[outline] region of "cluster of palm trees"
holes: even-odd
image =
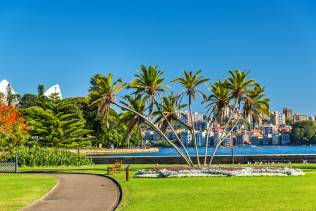
[[[142,65],[139,74],[135,74],[135,78],[128,84],[123,82],[121,79],[113,80],[112,73],[105,76],[101,74],[93,77],[92,85],[89,91],[92,104],[98,105],[98,113],[107,120],[109,117],[109,111],[113,105],[116,106],[122,110],[122,119],[127,123],[128,129],[125,137],[127,142],[129,142],[132,130],[149,127],[155,131],[175,149],[188,165],[192,166],[196,164],[200,166],[202,162],[198,150],[194,125],[192,101],[199,100],[205,105],[205,113],[208,123],[204,160],[203,165],[211,164],[218,148],[228,136],[232,136],[236,129],[241,123],[245,119],[251,123],[253,127],[261,121],[264,116],[269,114],[269,99],[265,98],[264,88],[254,81],[248,78],[249,73],[240,70],[228,71],[229,77],[222,81],[210,83],[208,78],[202,76],[200,70],[195,72],[189,71],[183,71],[183,76],[173,80],[170,82],[180,84],[183,89],[180,93],[176,94],[172,92],[165,94],[166,90],[172,87],[164,84],[163,71],[156,66],[146,66]],[[189,154],[187,148],[181,140],[174,125],[177,122],[191,133],[192,140],[196,154],[194,161]],[[215,148],[210,155],[208,151],[210,134],[215,124],[220,126],[223,131],[216,144]],[[129,96],[124,96],[118,101],[118,93],[124,88],[128,89],[132,91]],[[179,116],[186,107],[189,111],[188,121],[183,122]],[[170,140],[166,134],[167,129],[174,134],[175,140]],[[204,86],[208,87],[208,94],[200,87]],[[186,103],[183,103],[185,97],[187,98]]]

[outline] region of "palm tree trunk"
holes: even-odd
[[[207,130],[207,133],[205,147],[204,163],[204,166],[206,166],[207,161],[208,147],[209,143],[208,145],[209,141],[209,138],[211,130],[212,127],[210,126],[209,127]],[[211,123],[209,124],[211,125]]]
[[[141,146],[143,146],[143,137],[144,139],[140,125],[138,125],[137,128],[137,130],[141,138],[139,143],[138,141],[138,144]]]
[[[127,143],[127,148],[130,148],[130,140],[134,126],[136,125],[136,121],[131,121],[127,126],[127,131],[125,136],[125,140]]]
[[[179,154],[186,162],[189,166],[192,166],[190,162],[186,156],[183,153],[173,142],[169,140],[163,132],[153,123],[149,120],[143,115],[138,112],[127,107],[123,105],[117,104],[116,102],[112,102],[113,104],[122,109],[125,110],[129,111],[139,116],[140,117],[149,125],[161,136],[173,147],[176,149]]]
[[[189,96],[189,114],[192,126],[192,139],[195,147],[196,155],[197,162],[198,166],[200,166],[200,162],[198,149],[196,141],[195,132],[194,122],[193,118],[192,107],[192,98],[190,94]]]
[[[209,142],[210,133],[213,125],[213,121],[215,120],[212,120],[208,123],[210,124],[207,130],[207,134],[206,138],[205,149],[204,164],[205,167],[207,163],[208,148]]]
[[[210,120],[210,117],[214,111],[215,109],[215,107],[213,107],[208,118],[210,121],[209,120],[209,125],[207,129],[207,134],[205,142],[205,152],[204,161],[204,165],[205,167],[207,162],[208,146],[210,133],[213,125],[214,120],[215,122],[215,118],[214,114],[213,116]]]
[[[220,137],[218,143],[216,145],[215,149],[214,149],[210,160],[209,165],[212,163],[213,159],[218,148],[222,142],[222,140],[226,137],[228,137],[224,135],[226,130],[227,130],[227,128],[231,121],[236,109],[238,104],[239,98],[237,98],[234,105],[233,110],[230,116],[229,117],[228,121],[225,126],[223,132]]]
[[[191,164],[193,165],[193,163],[190,156],[188,151],[187,150],[187,149],[181,140],[176,132],[172,126],[170,122],[165,115],[161,110],[159,105],[155,98],[154,97],[155,104],[158,110],[161,114],[176,137],[177,140],[183,148],[184,149],[187,156]]]
[[[228,131],[227,135],[224,136],[220,139],[213,152],[210,160],[209,165],[211,165],[214,158],[216,152],[218,148],[221,144],[223,142],[224,138],[228,137],[232,132],[239,122],[241,118],[241,114],[239,114],[236,122],[229,132]]]

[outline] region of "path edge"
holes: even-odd
[[[114,183],[115,183],[118,189],[118,195],[119,195],[114,205],[113,206],[113,210],[116,210],[119,206],[121,204],[123,193],[122,188],[120,184],[117,180],[112,177],[108,175],[100,175],[98,176],[103,176],[109,179]]]
[[[98,176],[107,178],[111,180],[116,186],[117,188],[117,192],[118,196],[116,200],[113,204],[112,206],[112,210],[116,210],[120,204],[122,200],[122,197],[123,193],[122,188],[120,184],[117,180],[110,176],[105,174],[84,173],[79,173],[81,172],[75,173],[69,172],[62,172],[54,173],[42,171],[25,171],[20,173],[27,174],[43,174],[47,175],[54,174],[72,174],[91,175]],[[56,184],[49,192],[44,195],[39,199],[36,200],[30,204],[25,207],[22,208],[21,211],[30,207],[41,201],[57,188],[58,185],[60,181],[61,180],[57,177],[58,178],[58,182]]]
[[[33,206],[43,200],[51,193],[57,188],[60,183],[60,179],[58,177],[50,175],[51,176],[57,178],[57,183],[46,193],[38,199],[35,200],[29,204],[24,207],[18,210],[22,211],[27,209]],[[45,174],[48,175],[49,177],[49,174]]]

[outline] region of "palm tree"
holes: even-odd
[[[99,115],[106,119],[108,119],[110,109],[112,104],[116,106],[123,110],[131,112],[140,117],[153,129],[162,137],[173,147],[175,148],[182,158],[186,161],[188,165],[192,165],[188,159],[179,148],[173,142],[169,140],[163,132],[151,121],[147,117],[140,113],[132,109],[127,106],[120,104],[116,102],[116,98],[119,91],[123,89],[127,85],[120,79],[113,82],[113,77],[111,73],[106,76],[100,74],[95,76],[91,80],[91,85],[89,92],[90,98],[92,102],[91,105],[98,105],[98,111]]]
[[[168,126],[168,122],[172,123],[173,122],[178,122],[183,126],[189,129],[192,129],[188,125],[180,120],[178,116],[180,114],[181,116],[181,111],[187,106],[186,104],[182,104],[179,100],[179,95],[175,96],[172,92],[171,94],[162,97],[161,110],[161,112],[157,111],[153,112],[153,116],[156,116],[156,123],[159,123],[161,129],[164,133],[167,130]],[[160,113],[163,112],[164,116]],[[165,115],[166,119],[163,119]]]
[[[120,118],[121,122],[127,123],[127,131],[125,136],[125,140],[127,143],[127,147],[129,148],[130,139],[132,134],[133,128],[134,130],[135,126],[139,133],[139,129],[141,125],[145,123],[145,121],[140,117],[134,113],[127,111],[126,111],[121,114]],[[144,114],[145,110],[145,104],[141,96],[131,96],[127,95],[124,97],[125,101],[121,101],[122,104],[142,114]]]
[[[196,153],[196,157],[198,166],[200,166],[199,154],[196,141],[194,123],[192,108],[192,98],[193,100],[196,98],[196,94],[199,93],[203,95],[204,97],[204,93],[197,87],[199,86],[203,83],[207,82],[209,79],[202,76],[200,76],[201,70],[198,71],[194,73],[191,71],[183,71],[184,75],[184,77],[180,77],[173,80],[172,82],[177,82],[181,84],[185,89],[185,92],[188,97],[189,116],[191,124],[192,130],[192,137],[195,148]]]
[[[144,96],[144,101],[148,102],[149,104],[149,111],[148,118],[150,118],[153,112],[153,106],[155,105],[157,109],[161,114],[172,131],[176,137],[176,138],[179,143],[183,148],[189,160],[191,160],[188,152],[185,146],[180,139],[171,124],[166,118],[162,112],[159,104],[156,98],[158,96],[165,90],[163,89],[169,88],[169,86],[165,85],[162,84],[164,80],[164,78],[162,78],[162,74],[165,72],[161,70],[156,66],[151,66],[151,65],[147,67],[143,65],[142,64],[140,74],[136,74],[134,80],[132,80],[128,87],[129,88],[134,88],[135,90],[135,94]]]
[[[249,72],[239,71],[241,70],[237,69],[234,71],[229,70],[228,72],[230,75],[226,81],[226,88],[230,91],[231,95],[230,99],[233,99],[235,102],[232,108],[232,110],[229,116],[229,118],[225,126],[222,134],[217,143],[213,152],[210,160],[210,164],[212,163],[213,159],[218,148],[220,146],[226,136],[227,137],[232,132],[237,125],[241,117],[241,112],[240,110],[242,102],[244,102],[247,98],[247,96],[249,92],[249,87],[251,87],[255,85],[255,81],[250,79],[249,81],[247,78]],[[237,120],[236,120],[228,133],[225,132],[230,124],[233,118],[237,113]]]
[[[241,70],[237,69],[234,71],[229,70],[228,72],[230,75],[231,76],[227,79],[226,84],[227,89],[230,90],[231,94],[231,98],[234,99],[237,104],[239,108],[241,103],[247,95],[247,94],[249,91],[249,87],[253,86],[255,85],[255,81],[251,79],[249,80],[248,81],[247,77],[249,74],[249,72],[239,71]],[[233,108],[236,109],[236,108],[237,107]]]
[[[226,86],[226,82],[224,81],[220,81],[220,80],[211,85],[211,95],[206,98],[205,102],[207,102],[207,112],[209,113],[213,113],[214,118],[217,122],[222,123],[224,119],[227,115],[227,111],[229,110],[229,104],[231,97],[231,95],[229,91]]]
[[[107,127],[109,127],[109,115],[111,104],[111,103],[115,102],[117,93],[123,89],[126,85],[126,83],[123,83],[121,79],[119,79],[113,82],[113,76],[111,73],[107,75],[109,76],[105,76],[101,74],[95,75],[95,76],[91,78],[91,82],[92,86],[89,91],[90,95],[90,98],[93,100],[92,105],[97,104],[98,104],[98,112],[100,116],[105,118]]]
[[[208,149],[209,137],[212,126],[212,123],[215,122],[222,123],[226,117],[227,115],[227,111],[229,110],[230,94],[229,90],[226,87],[226,82],[220,80],[210,85],[211,94],[205,99],[205,103],[207,103],[207,113],[209,113],[209,117],[213,117],[209,119],[209,125],[207,131],[205,150],[204,163],[205,166],[207,162]]]
[[[161,77],[164,72],[164,71],[159,69],[157,66],[153,66],[151,65],[147,67],[145,65],[141,65],[141,71],[139,74],[135,74],[135,79],[131,81],[129,85],[128,84],[128,88],[134,88],[135,90],[134,94],[139,95],[143,95],[144,97],[144,101],[149,103],[149,116],[151,116],[155,102],[155,97],[160,93],[164,91],[164,89],[169,88],[169,86],[165,85],[162,84],[164,80],[165,79]]]
[[[269,100],[268,98],[264,98],[264,88],[259,85],[260,84],[255,84],[255,85],[254,89],[249,91],[246,98],[245,99],[243,111],[243,117],[251,122],[254,129],[256,123],[260,123],[263,117],[264,116],[268,116],[269,114]]]

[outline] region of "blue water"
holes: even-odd
[[[262,155],[283,154],[316,154],[316,146],[268,146],[266,147],[258,146],[256,147],[234,147],[233,150],[233,154],[236,155]],[[160,147],[159,152],[153,153],[128,154],[124,154],[114,155],[117,156],[180,156],[174,148],[161,148]],[[228,147],[220,147],[217,152],[216,155],[232,155],[232,148]],[[195,154],[195,148],[188,148],[189,154],[194,156]],[[200,155],[204,155],[205,153],[205,147],[200,147],[199,150]],[[212,152],[214,148],[209,148],[208,153]]]

